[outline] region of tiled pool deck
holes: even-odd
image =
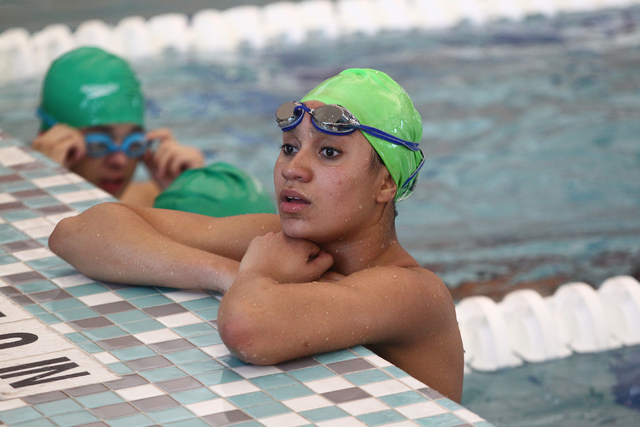
[[[82,275],[47,249],[47,238],[58,221],[112,198],[107,194],[55,164],[0,130],[0,421],[10,426],[193,426],[364,426],[492,426],[485,420],[443,396],[362,347],[320,355],[275,366],[261,367],[245,364],[229,354],[215,327],[219,299],[205,292],[118,285],[94,281]]]

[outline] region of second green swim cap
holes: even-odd
[[[260,182],[249,174],[232,165],[224,163],[216,163],[203,168],[189,169],[178,176],[161,194],[156,197],[153,207],[158,208],[177,210],[201,214],[214,217],[222,217],[253,213],[275,213],[276,211],[273,201]]]
[[[301,101],[315,100],[328,104],[338,104],[349,110],[363,125],[374,127],[404,140],[419,143],[422,135],[422,121],[411,100],[403,88],[386,74],[380,71],[369,69],[348,69],[325,81],[305,95]],[[415,186],[417,173],[403,189],[402,185],[411,177],[422,162],[423,157],[420,152],[415,152],[403,146],[394,144],[375,137],[365,132],[362,132],[380,156],[397,185],[395,200],[399,201],[409,196]]]
[[[41,104],[40,108],[45,117],[42,130],[48,129],[52,122],[60,122],[77,128],[108,124],[131,123],[144,126],[144,102],[139,83],[134,73],[126,61],[101,49],[93,47],[81,47],[65,54],[54,61],[50,67],[43,83]]]

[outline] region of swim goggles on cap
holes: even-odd
[[[85,140],[87,147],[87,156],[94,158],[103,157],[116,152],[121,151],[128,157],[133,159],[140,158],[149,147],[151,143],[146,138],[143,132],[133,132],[125,137],[121,145],[117,145],[111,135],[103,132],[92,132],[85,135]],[[58,123],[53,117],[42,110],[38,108],[37,114],[46,124],[47,126],[51,127]]]
[[[282,104],[276,111],[276,120],[278,125],[284,132],[293,129],[301,122],[305,112],[309,113],[312,117],[312,122],[315,128],[324,133],[335,135],[344,135],[349,134],[358,129],[380,139],[387,141],[391,143],[403,146],[413,151],[419,151],[418,144],[408,141],[403,140],[395,136],[373,127],[362,125],[354,115],[345,108],[339,105],[324,105],[316,109],[311,109],[300,102],[295,101]]]

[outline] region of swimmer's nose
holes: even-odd
[[[284,166],[281,171],[283,177],[288,180],[299,180],[307,183],[311,178],[312,172],[309,164],[308,151],[303,148],[293,156],[290,159]]]
[[[126,165],[129,160],[125,153],[121,151],[117,151],[106,156],[105,163],[109,166],[115,168],[122,168]]]

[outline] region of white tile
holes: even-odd
[[[281,373],[282,373],[282,370],[274,366],[265,366],[249,365],[237,367],[231,369],[243,377],[248,379],[253,378]]]
[[[375,355],[365,356],[364,358],[376,366],[383,368],[386,367],[393,366],[390,362],[379,356]]]
[[[21,261],[29,261],[51,257],[56,255],[46,248],[38,248],[36,249],[26,250],[12,253],[12,257],[13,256],[17,258]]]
[[[43,227],[52,225],[50,222],[43,218],[38,217],[40,218],[36,218],[30,219],[17,221],[12,223],[13,226],[19,230],[22,231],[30,229]]]
[[[296,427],[310,424],[308,420],[297,414],[293,413],[289,413],[272,417],[259,419],[259,422],[267,427]]]
[[[31,163],[35,161],[35,158],[25,152],[18,147],[7,147],[5,148],[0,148],[0,164],[4,166],[13,166],[27,163]]]
[[[334,377],[318,380],[303,383],[305,385],[317,393],[323,393],[350,388],[355,386],[341,377]]]
[[[66,204],[85,201],[90,200],[99,199],[91,190],[82,190],[80,191],[76,191],[68,193],[61,194],[57,194],[55,197],[60,201]]]
[[[0,193],[0,204],[13,202],[17,199],[13,196],[7,193]]]
[[[95,197],[96,198],[100,199],[105,198],[109,198],[114,197],[105,191],[99,188],[94,188],[96,189],[89,190]]]
[[[360,415],[390,409],[388,405],[387,405],[375,398],[366,398],[340,404],[336,405],[351,415],[357,416]]]
[[[406,420],[408,421],[404,421],[390,424],[387,424],[383,427],[415,427],[420,425],[412,421]]]
[[[282,401],[282,403],[294,411],[298,412],[315,409],[331,406],[334,404],[327,399],[319,395],[313,395]]]
[[[56,324],[49,325],[49,326],[61,334],[66,334],[78,332],[76,330],[69,325],[65,323],[58,323]]]
[[[56,175],[58,176],[53,176],[42,178],[32,179],[32,183],[41,188],[46,188],[56,186],[66,185],[72,182],[63,175]]]
[[[449,412],[448,410],[442,407],[434,402],[428,401],[430,402],[422,402],[414,404],[399,407],[395,407],[395,410],[408,418],[413,419],[432,416],[443,414]]]
[[[0,265],[0,276],[5,276],[28,272],[33,270],[23,263],[13,263],[11,264]]]
[[[262,390],[260,388],[245,380],[244,380],[227,383],[210,386],[209,389],[213,391],[217,394],[223,397],[235,396],[236,395],[249,393]]]
[[[130,401],[159,396],[166,393],[151,383],[143,385],[132,387],[115,390],[116,393],[126,400]]]
[[[26,234],[33,239],[37,239],[50,236],[56,226],[52,224],[51,225],[39,227],[32,228],[22,231]]]
[[[83,178],[78,175],[74,173],[68,173],[63,175],[65,179],[67,179],[70,183],[74,183],[85,182],[84,178]]]
[[[468,423],[475,423],[483,421],[485,421],[483,418],[465,408],[464,409],[460,409],[453,412],[453,414],[457,416]]]
[[[378,397],[408,391],[410,390],[410,388],[396,380],[390,380],[381,382],[368,384],[366,384],[359,387],[373,396]]]
[[[152,344],[169,341],[177,339],[182,338],[181,336],[174,332],[169,329],[161,329],[157,330],[139,333],[132,335],[141,341],[145,344]]]
[[[195,290],[180,290],[182,291],[170,292],[164,293],[163,295],[168,298],[178,303],[188,301],[204,298],[211,296],[207,292],[203,291]]]
[[[121,361],[118,359],[110,353],[108,352],[101,352],[99,353],[95,353],[91,355],[99,361],[106,365],[113,363],[116,363]]]
[[[123,300],[122,297],[112,292],[106,292],[98,293],[80,297],[76,298],[89,306],[93,306],[115,302]]]
[[[188,312],[167,316],[156,318],[156,320],[160,322],[166,326],[172,328],[194,324],[199,323],[203,323],[203,320],[195,314]]]
[[[339,418],[335,419],[317,423],[317,427],[363,427],[368,426],[355,418]],[[387,427],[386,423],[384,427]]]
[[[73,211],[70,211],[45,217],[47,220],[56,225],[63,219],[76,216],[80,213],[76,211],[71,210]]]
[[[410,387],[414,389],[428,388],[428,386],[416,379],[410,376],[405,376],[407,377],[399,378],[399,380]]]
[[[19,362],[23,359],[36,354],[45,354],[67,349],[71,349],[76,347],[75,345],[38,320],[34,319],[24,320],[2,324],[2,334],[28,334],[19,339],[12,339],[11,342],[18,341],[25,343],[8,349],[0,350],[0,362],[4,362],[12,360]]]
[[[81,274],[75,274],[77,275],[68,276],[52,279],[52,282],[62,288],[81,285],[91,283],[95,281]]]
[[[207,354],[215,358],[232,355],[229,349],[223,344],[216,344],[218,345],[206,346],[199,349],[203,351]]]
[[[238,409],[234,405],[224,399],[219,398],[187,405],[184,406],[196,415],[201,417],[204,416]]]
[[[25,402],[21,399],[10,399],[12,400],[0,401],[0,412],[6,411],[8,410],[20,408],[22,407],[29,406],[29,404]]]

